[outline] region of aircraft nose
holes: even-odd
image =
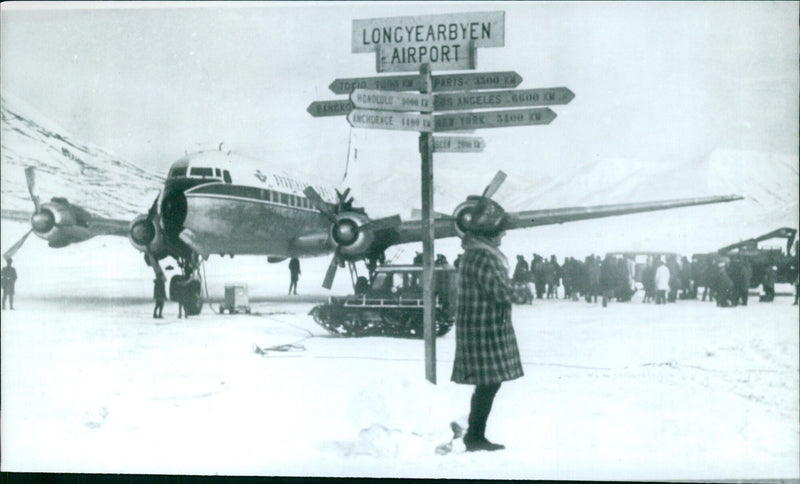
[[[55,224],[54,215],[48,210],[43,210],[31,216],[31,223],[33,230],[39,233],[46,233],[50,231]]]

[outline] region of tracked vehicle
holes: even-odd
[[[382,336],[410,338],[423,338],[423,308],[422,265],[387,265],[375,268],[371,283],[361,276],[356,284],[354,295],[341,297],[331,296],[326,304],[315,306],[310,312],[316,322],[332,334],[347,337]],[[440,264],[435,266],[434,284],[435,288],[435,328],[437,337],[448,333],[454,324],[457,289],[457,270],[449,264]]]

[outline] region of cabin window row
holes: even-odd
[[[285,205],[302,208],[310,209],[314,208],[308,198],[269,190],[261,189],[260,192],[260,198],[263,200]]]

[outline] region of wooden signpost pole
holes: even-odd
[[[423,290],[423,333],[425,344],[425,369],[426,379],[436,385],[436,332],[434,314],[435,295],[434,280],[434,221],[433,198],[433,135],[429,132],[421,132],[419,138],[419,147],[421,158],[421,181],[423,266],[422,284]],[[426,63],[420,66],[420,75],[422,82],[421,93],[432,93],[431,67]],[[433,108],[432,103],[427,111],[422,112],[429,115]]]

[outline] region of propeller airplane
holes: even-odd
[[[355,207],[347,189],[343,192],[327,187],[304,182],[288,174],[262,172],[263,163],[234,153],[211,150],[188,154],[171,165],[163,188],[146,213],[129,220],[99,217],[59,196],[43,204],[37,191],[34,167],[25,168],[27,187],[35,209],[32,215],[18,211],[2,210],[3,218],[30,222],[31,229],[3,255],[9,259],[19,250],[31,232],[56,249],[101,235],[126,236],[135,249],[143,253],[146,263],[163,275],[159,262],[169,256],[177,261],[182,273],[173,277],[170,286],[170,299],[181,297],[189,314],[199,314],[203,304],[200,264],[212,254],[229,255],[267,255],[270,262],[278,262],[290,257],[312,257],[333,253],[322,286],[330,290],[338,267],[361,261],[374,265],[383,260],[385,250],[394,245],[422,241],[422,220],[402,220],[400,215],[371,219],[363,208]],[[740,200],[741,196],[729,195],[648,202],[508,212],[507,230],[588,219]],[[481,197],[471,196],[455,208],[452,215],[435,214],[434,232],[437,239],[464,235],[463,228]],[[483,192],[482,197],[491,198],[504,182],[505,174],[499,171]]]

